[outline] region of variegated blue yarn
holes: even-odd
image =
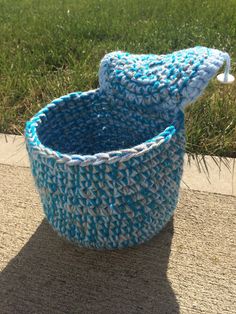
[[[206,86],[210,78],[214,76],[225,60],[225,53],[217,50],[200,47],[196,47],[164,56],[150,55],[136,55],[120,52],[116,52],[106,55],[102,61],[99,74],[100,88],[92,91],[72,93],[55,100],[41,110],[26,124],[25,135],[32,170],[47,219],[54,229],[71,241],[86,247],[111,249],[132,246],[144,242],[160,231],[173,215],[178,199],[180,181],[182,173],[185,139],[183,106],[197,98]]]

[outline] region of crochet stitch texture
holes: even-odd
[[[202,92],[210,80],[224,63],[227,54],[218,50],[201,47],[196,47],[164,55],[136,55],[123,52],[113,52],[105,56],[101,62],[99,74],[100,87],[96,90],[72,93],[55,100],[42,109],[26,124],[25,135],[32,171],[41,199],[46,217],[51,225],[59,234],[80,245],[92,248],[104,248],[111,249],[127,247],[142,243],[159,232],[172,216],[176,207],[182,173],[185,142],[184,116],[183,109],[185,105],[195,100]]]

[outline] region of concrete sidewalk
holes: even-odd
[[[236,291],[235,243],[236,235],[236,199],[227,187],[218,194],[182,188],[178,207],[173,219],[161,233],[145,244],[135,248],[117,251],[106,251],[100,252],[76,247],[59,237],[48,224],[44,217],[39,198],[34,186],[21,138],[17,137],[11,149],[18,166],[6,164],[0,159],[0,212],[0,314],[25,313],[64,313],[114,314],[139,313],[158,314],[171,313],[196,314],[200,313],[213,314],[235,313],[236,303],[235,295]],[[198,188],[194,179],[197,164],[185,167],[185,174],[183,186],[191,184]],[[232,174],[224,166],[220,177],[215,173],[216,169],[213,163],[209,169],[211,176],[221,182],[231,180]],[[205,190],[218,188],[213,182],[211,186],[205,186]],[[205,175],[199,173],[198,185]],[[0,145],[1,159],[3,155],[3,146]],[[14,149],[18,144],[19,152]]]
[[[145,244],[132,249],[99,252],[75,247],[58,236],[51,228],[43,217],[42,209],[28,168],[0,165],[1,182],[0,187],[0,314],[23,313],[99,313],[103,314],[136,313],[192,313],[221,314],[235,313],[236,304],[235,295],[236,291],[235,242],[236,231],[235,224],[236,197],[186,190],[182,190],[178,207],[174,218],[160,234]]]

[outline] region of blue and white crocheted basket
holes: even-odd
[[[78,92],[67,95],[53,101],[40,111],[26,124],[25,135],[32,171],[48,221],[59,234],[80,245],[93,248],[106,248],[110,249],[127,247],[142,243],[158,233],[170,219],[176,207],[182,171],[185,142],[184,117],[183,107],[197,98],[228,57],[227,53],[203,47],[197,47],[164,55],[137,55],[121,52],[114,52],[105,56],[101,63],[99,76],[100,88],[89,92]]]

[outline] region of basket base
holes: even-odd
[[[48,209],[44,210],[46,216],[49,223],[56,233],[70,242],[81,247],[92,249],[101,250],[107,250],[121,249],[130,247],[134,247],[146,242],[152,238],[159,233],[172,218],[177,204],[176,203],[170,204],[169,210],[165,210],[165,215],[159,215],[161,218],[157,219],[154,214],[154,218],[150,213],[150,215],[146,215],[146,219],[143,222],[142,227],[134,233],[128,233],[125,235],[119,234],[115,236],[105,237],[103,239],[94,237],[93,239],[89,239],[85,234],[82,238],[80,230],[78,230],[72,233],[70,228],[63,228],[60,221],[55,219],[55,216],[49,215]],[[135,225],[135,221],[132,221],[132,225]]]

